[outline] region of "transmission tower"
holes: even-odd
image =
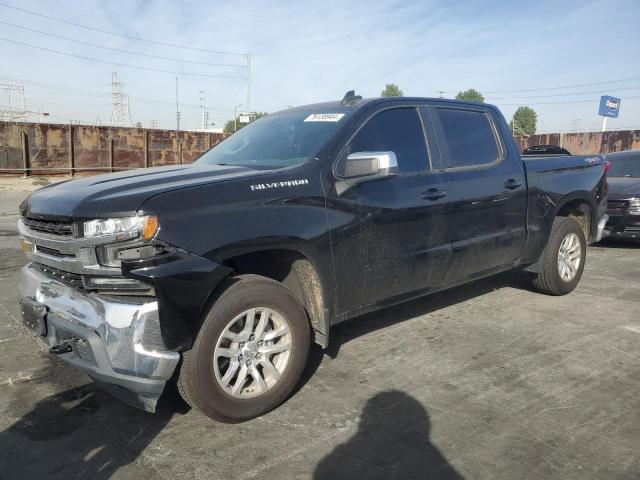
[[[128,97],[124,95],[123,84],[119,78],[117,72],[113,72],[111,85],[112,87],[112,106],[111,125],[121,127],[130,126],[131,122]]]
[[[28,121],[31,116],[36,116],[37,120],[42,122],[46,120],[50,113],[40,110],[26,110],[26,104],[24,86],[12,84],[0,84],[0,91],[7,93],[7,104],[1,103],[9,108],[5,109],[0,109],[0,121]]]
[[[6,93],[8,101],[7,108],[0,110],[0,121],[25,121],[30,113],[26,111],[25,102],[24,87],[20,85],[8,84],[0,84],[0,90]]]

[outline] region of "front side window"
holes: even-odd
[[[330,111],[319,111],[311,108],[277,113],[258,119],[235,133],[214,147],[197,160],[195,164],[245,166],[257,168],[281,168],[298,164],[315,157],[342,125],[353,110],[337,106]]]
[[[484,112],[459,109],[437,108],[437,112],[449,152],[448,158],[443,158],[443,167],[448,168],[476,166],[489,164],[499,159],[500,151],[497,141],[489,116]]]
[[[398,108],[382,111],[371,118],[366,124],[355,136],[348,145],[348,154],[358,152],[393,151],[397,158],[399,170],[402,173],[421,171],[428,169],[428,155],[422,125],[417,110],[413,108]]]

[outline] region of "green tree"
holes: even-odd
[[[529,136],[536,133],[537,115],[533,109],[527,106],[522,106],[516,110],[510,123],[510,128],[515,135],[522,134]]]
[[[386,84],[385,88],[382,90],[381,95],[383,97],[402,97],[403,93],[396,84],[390,83],[391,84]]]
[[[236,120],[232,119],[226,122],[222,131],[226,134],[231,134],[238,130],[247,125],[246,123],[240,123],[240,114],[234,119]],[[268,112],[255,112],[252,116],[252,122],[268,114]]]
[[[470,101],[484,103],[484,97],[481,93],[474,89],[470,89],[465,91],[461,91],[454,97],[458,100]]]

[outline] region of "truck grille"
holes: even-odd
[[[45,220],[23,217],[22,220],[25,226],[34,231],[47,233],[55,235],[68,236],[73,236],[74,234],[73,221],[61,221]]]
[[[38,263],[33,263],[34,268],[47,275],[65,284],[73,287],[79,289],[83,289],[84,287],[82,276],[78,274],[67,272],[51,267]]]
[[[607,214],[624,213],[627,209],[630,201],[624,200],[607,200]]]

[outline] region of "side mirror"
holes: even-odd
[[[348,155],[344,162],[342,172],[341,179],[343,184],[342,192],[350,186],[370,181],[398,175],[398,168],[397,159],[395,153],[391,151],[379,151],[377,152],[356,152]]]

